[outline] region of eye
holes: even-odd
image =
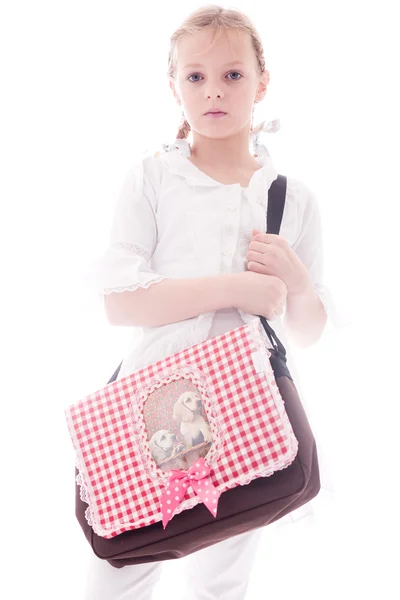
[[[239,72],[233,71],[228,74],[229,75],[233,75],[231,74],[239,75],[239,78],[236,77],[232,80],[236,81],[239,81],[240,78],[242,78],[242,76]]]
[[[226,75],[236,75],[240,77],[235,77],[232,79],[231,80],[235,81],[239,81],[242,77],[241,73],[234,71],[231,72]],[[190,78],[195,77],[203,77],[198,73],[194,73],[189,76],[188,79],[189,80],[195,83],[196,82],[201,80],[199,79],[198,79],[194,81]]]
[[[193,81],[189,78],[196,76],[201,76],[197,73],[193,73],[195,74],[191,74],[188,78],[190,81],[195,82],[197,81]]]

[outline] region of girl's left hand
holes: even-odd
[[[281,279],[286,285],[288,290],[288,294],[296,295],[306,291],[311,284],[311,278],[307,269],[300,259],[290,247],[287,241],[281,236],[273,234],[266,234],[253,229],[253,234],[249,246],[247,254],[248,270],[261,274],[272,275]]]

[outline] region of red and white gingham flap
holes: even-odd
[[[81,486],[81,496],[88,504],[86,517],[96,533],[105,538],[111,538],[125,531],[138,528],[162,521],[161,500],[168,485],[168,473],[157,465],[151,454],[143,411],[146,401],[154,392],[171,383],[186,379],[199,390],[212,434],[212,444],[204,459],[210,468],[210,483],[221,493],[231,488],[248,483],[257,477],[268,476],[292,463],[297,453],[298,443],[286,413],[269,360],[270,355],[259,319],[255,319],[252,323],[203,342],[122,378],[91,394],[65,410],[68,426],[76,454],[76,463],[79,470],[78,482]],[[185,496],[173,514],[193,507],[201,500],[190,485]]]

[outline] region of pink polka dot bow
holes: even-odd
[[[209,476],[211,470],[203,458],[199,458],[187,471],[172,470],[169,474],[168,487],[161,497],[161,503],[164,529],[172,517],[175,509],[181,502],[190,486],[199,497],[214,517],[217,513],[218,501],[221,494],[214,486]]]

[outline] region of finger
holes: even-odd
[[[283,311],[278,310],[280,309],[275,309],[271,312],[273,313],[273,317],[274,319],[280,317],[283,313]]]
[[[248,264],[248,270],[252,271],[256,273],[267,275],[270,275],[269,269],[263,265],[257,262],[251,261]]]
[[[280,235],[265,233],[258,233],[252,237],[252,241],[257,241],[262,242],[266,244],[274,244],[284,248],[288,247],[288,241]]]
[[[276,315],[281,316],[283,314],[284,310],[284,305],[279,305],[281,306],[277,307],[274,311]]]
[[[273,262],[270,257],[267,253],[263,253],[251,250],[249,250],[247,254],[247,261],[252,261],[257,262],[267,267],[272,268]]]
[[[248,250],[251,250],[262,253],[267,253],[272,251],[276,251],[272,248],[271,244],[266,244],[265,242],[255,241],[251,241],[248,247]]]

